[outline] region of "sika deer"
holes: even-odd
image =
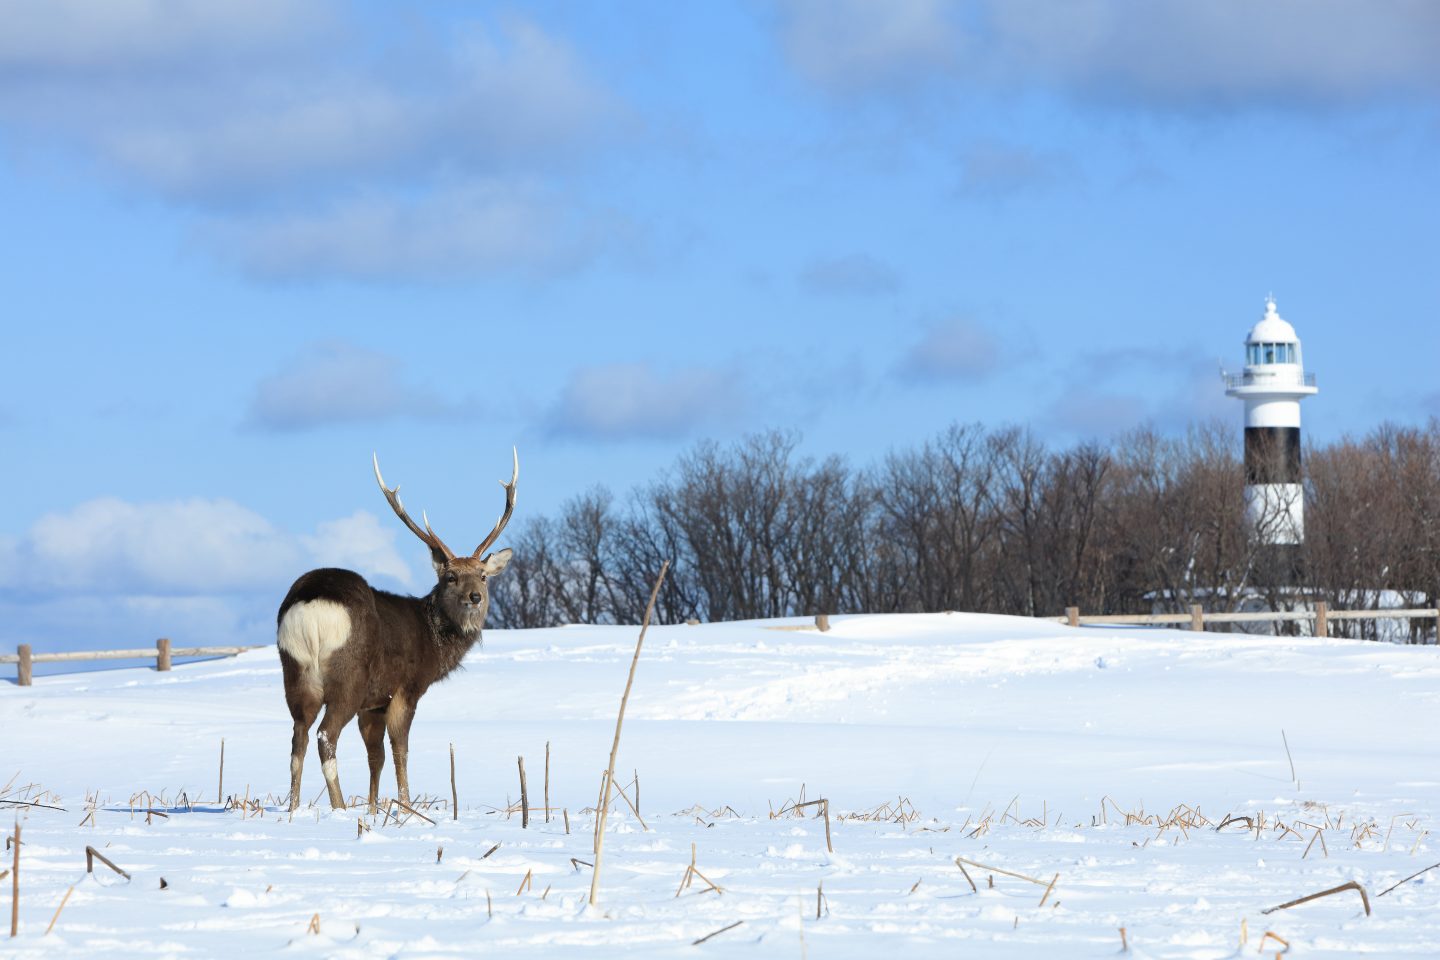
[[[290,810],[299,806],[302,767],[310,728],[323,705],[325,709],[318,731],[318,750],[331,804],[335,809],[346,806],[336,770],[336,741],[341,730],[356,714],[370,764],[369,811],[376,812],[379,778],[384,762],[383,735],[389,733],[400,800],[408,804],[408,735],[418,701],[430,686],[450,674],[479,639],[488,609],[488,578],[502,572],[513,554],[509,548],[481,557],[502,533],[514,510],[519,454],[515,455],[511,481],[505,484],[505,510],[492,531],[470,556],[457,557],[437,536],[422,513],[423,529],[408,516],[394,488],[386,488],[375,458],[375,477],[395,513],[429,548],[438,583],[425,597],[401,596],[373,588],[357,572],[327,567],[305,573],[293,584],[277,612],[277,640],[287,703],[294,722],[291,758]]]

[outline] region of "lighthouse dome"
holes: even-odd
[[[1292,325],[1281,317],[1278,313],[1275,300],[1269,297],[1266,302],[1266,312],[1262,319],[1253,327],[1246,339],[1246,344],[1269,343],[1298,343],[1299,339]]]

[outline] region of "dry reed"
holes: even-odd
[[[44,935],[48,935],[53,929],[63,909],[76,886],[72,884],[66,892],[62,899],[45,931]]]
[[[692,942],[691,946],[697,946],[723,933],[733,929],[743,924],[743,919],[706,935]]]
[[[597,813],[594,869],[588,903],[593,906],[597,897],[603,859],[604,825],[607,819],[610,787],[613,782],[615,765],[625,713],[645,635],[652,615],[657,597],[669,566],[669,561],[665,560],[655,583],[646,610],[617,716],[616,728],[607,770],[603,781],[601,802]]]
[[[1344,884],[1316,893],[1299,898],[1277,906],[1262,910],[1262,914],[1268,914],[1293,907],[1301,904],[1348,890],[1353,889],[1360,894],[1366,915],[1371,915],[1371,910],[1368,896],[1362,886],[1353,880]]]

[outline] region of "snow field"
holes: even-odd
[[[1288,941],[1291,956],[1440,955],[1440,869],[1379,893],[1436,861],[1435,715],[1440,701],[1440,661],[1434,648],[1170,631],[1082,628],[1006,617],[943,614],[838,618],[827,635],[757,623],[651,628],[622,736],[617,780],[639,777],[641,824],[620,801],[611,814],[598,908],[586,907],[592,856],[593,807],[635,638],[633,627],[491,632],[463,671],[422,700],[411,739],[411,778],[435,824],[305,806],[292,817],[275,803],[288,784],[289,723],[273,649],[159,674],[141,669],[39,678],[34,688],[0,687],[0,782],[23,831],[20,937],[0,942],[0,956],[242,956],[264,950],[339,957],[702,955],[727,956],[1115,956],[1125,935],[1132,956],[1206,958],[1251,955],[1269,930]],[[339,742],[340,780],[350,795],[365,789],[364,751],[352,725]],[[1353,880],[1369,892],[1371,916],[1352,890],[1265,916],[1263,909]],[[832,853],[818,816],[771,815],[820,796],[831,800]],[[533,820],[520,828],[516,756],[525,755]],[[84,872],[88,843],[132,875]],[[546,741],[552,746],[552,822],[540,815]],[[449,813],[449,743],[455,744],[460,818]],[[305,799],[324,795],[312,740]],[[216,802],[219,744],[224,737],[227,808]],[[680,892],[693,845],[702,876]],[[0,881],[0,913],[8,916],[10,878]],[[52,932],[43,932],[72,885]]]

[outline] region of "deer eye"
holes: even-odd
[[[458,576],[452,572],[446,575],[446,583],[454,585],[458,580]]]
[[[486,574],[481,574],[479,578],[480,582],[483,583],[487,582],[488,578]]]

